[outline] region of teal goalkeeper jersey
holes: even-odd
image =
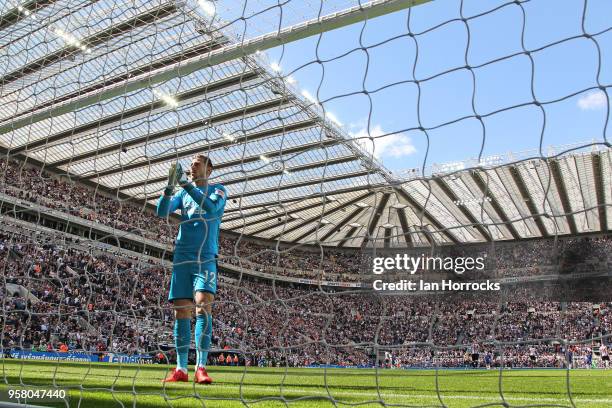
[[[205,257],[217,255],[220,225],[227,199],[227,191],[222,184],[213,184],[206,186],[198,187],[190,183],[171,197],[162,194],[157,205],[157,216],[166,217],[171,213],[177,210],[181,210],[181,221],[175,247],[175,261],[178,256],[196,256]]]

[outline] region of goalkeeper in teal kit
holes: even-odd
[[[177,367],[163,382],[183,382],[188,380],[187,368],[189,351],[191,340],[191,319],[194,300],[196,305],[195,343],[197,354],[195,381],[201,384],[208,384],[212,382],[205,369],[212,336],[212,315],[211,307],[217,287],[217,266],[216,262],[220,225],[227,198],[227,192],[224,186],[217,184],[209,184],[208,180],[213,168],[212,162],[205,155],[198,155],[193,158],[191,165],[191,183],[187,179],[179,163],[172,165],[169,172],[168,185],[157,203],[157,216],[166,217],[177,210],[181,211],[181,222],[176,242],[173,261],[173,269],[170,287],[169,301],[173,302],[175,315],[174,337],[177,354]],[[180,191],[173,193],[177,184],[181,187]]]

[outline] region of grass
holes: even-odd
[[[159,365],[123,365],[104,363],[35,362],[5,359],[1,361],[3,379],[0,389],[21,384],[51,387],[64,387],[69,390],[70,407],[218,407],[306,407],[326,407],[356,405],[370,407],[397,404],[413,406],[460,408],[488,405],[492,407],[515,406],[559,406],[594,408],[612,407],[612,370],[438,370],[311,369],[293,369],[242,367],[210,367],[209,372],[215,381],[214,385],[206,386],[189,383],[171,384],[163,387],[160,381],[171,367]],[[66,403],[39,403],[38,405],[65,407]],[[502,395],[508,405],[503,405]]]

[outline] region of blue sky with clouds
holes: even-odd
[[[589,0],[583,29],[589,34],[602,33],[593,37],[599,46],[599,52],[594,40],[582,37],[561,41],[582,34],[582,15],[585,2],[581,0],[533,0],[522,5],[494,0],[466,0],[462,10],[460,0],[438,0],[412,9],[409,26],[418,43],[418,56],[414,40],[408,36],[408,11],[398,12],[266,51],[268,59],[279,64],[283,75],[291,74],[297,81],[296,86],[323,102],[324,108],[333,114],[348,133],[366,142],[372,148],[367,136],[376,137],[373,147],[374,155],[393,171],[422,166],[428,150],[427,165],[477,158],[484,140],[483,156],[537,149],[542,136],[544,146],[559,146],[579,142],[604,141],[604,128],[609,102],[605,94],[598,90],[582,91],[600,84],[612,86],[612,0]],[[522,38],[533,59],[533,82],[531,59],[523,53]],[[455,121],[475,113],[483,117],[482,123],[474,118]],[[466,49],[468,65],[472,66],[475,82],[468,69],[451,70],[466,66]],[[545,111],[533,104],[532,90]],[[420,126],[433,129],[426,132],[411,130]],[[469,34],[461,16],[468,18]],[[414,82],[414,77],[420,82],[420,93]],[[612,124],[606,129],[609,141]],[[523,10],[525,14],[525,27],[523,35]],[[516,53],[520,54],[508,59],[502,58]],[[555,46],[544,47],[559,40]]]

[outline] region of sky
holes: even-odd
[[[582,142],[605,142],[604,130],[609,102],[605,94],[598,90],[587,90],[602,84],[612,94],[612,0],[588,0],[583,31],[596,36],[562,41],[582,34],[584,0],[531,0],[519,6],[513,2],[488,0],[460,0],[437,0],[413,8],[408,21],[408,11],[400,11],[265,51],[266,59],[285,76],[291,75],[297,82],[295,86],[309,98],[321,102],[323,106],[348,134],[365,143],[365,147],[392,172],[475,158],[482,152],[483,157],[539,149],[541,140],[547,155],[549,146],[559,147]],[[251,33],[260,33],[268,26],[254,18],[246,22],[248,38],[250,25],[258,28]],[[260,15],[273,27],[280,6]],[[318,11],[317,1],[304,1],[304,15]],[[292,14],[293,21],[285,16],[284,26],[300,18]],[[607,140],[612,142],[610,124],[607,129]],[[534,96],[543,105],[539,107],[533,104]],[[296,10],[285,6],[285,15]],[[522,39],[530,57],[523,53]],[[263,5],[279,3],[260,0]],[[422,126],[429,131],[411,130]],[[454,70],[467,65],[474,68]],[[460,15],[466,18],[468,30]],[[523,36],[523,10],[525,15]]]

